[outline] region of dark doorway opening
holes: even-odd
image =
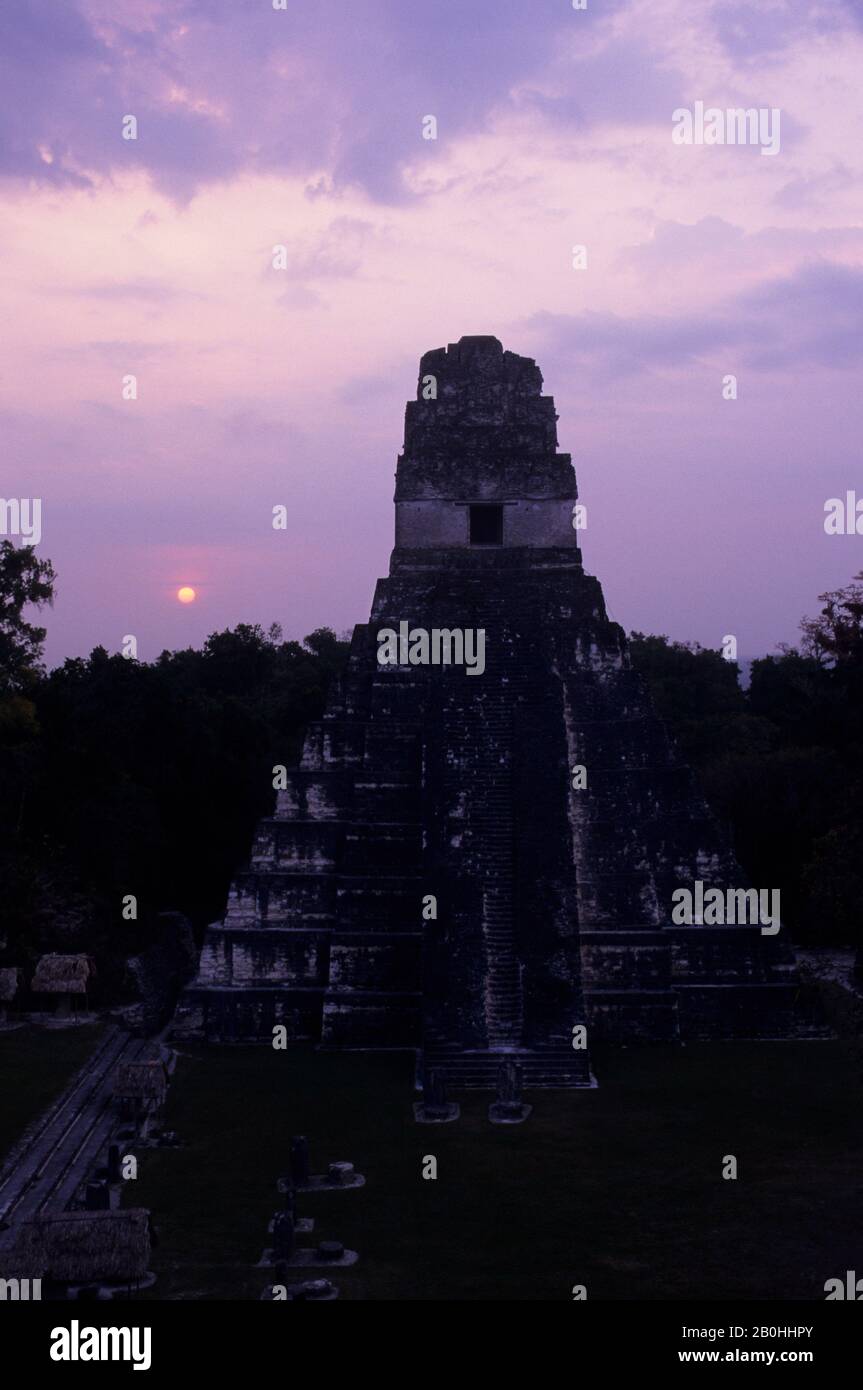
[[[503,505],[494,505],[479,504],[470,506],[470,545],[501,545],[503,538]]]

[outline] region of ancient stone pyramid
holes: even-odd
[[[573,1047],[573,1030],[586,1024],[588,1041],[781,1036],[789,1033],[795,984],[792,952],[753,927],[672,926],[672,892],[683,884],[745,885],[729,846],[650,705],[644,682],[630,667],[623,630],[607,618],[600,584],[584,572],[575,526],[576,481],[569,455],[557,452],[556,412],[534,361],[504,350],[494,337],[468,337],[422,357],[416,401],[407,404],[404,446],[396,471],[396,534],[388,578],[378,581],[369,623],[355,628],[346,675],[321,720],[308,730],[300,766],[257,831],[248,868],[233,884],[224,921],[207,929],[198,976],[181,1001],[178,1025],[215,1041],[271,1042],[273,1026],[284,1024],[291,1038],[333,1048],[424,1048],[425,1058],[465,1085],[492,1082],[503,1052],[521,1059],[525,1084],[588,1084],[588,1051]],[[379,632],[484,632],[484,670],[459,664],[381,664]],[[573,787],[578,766],[585,768],[586,787]]]

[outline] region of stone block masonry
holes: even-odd
[[[557,451],[556,413],[535,363],[486,338],[466,338],[421,358],[417,399],[407,406],[404,449],[396,469],[396,541],[387,578],[378,581],[369,622],[355,628],[347,670],[321,719],[307,733],[301,763],[256,834],[249,867],[236,876],[224,921],[208,928],[197,976],[180,1001],[177,1029],[217,1041],[269,1043],[276,1024],[297,1041],[338,1048],[414,1048],[453,1085],[495,1086],[502,1056],[517,1059],[525,1085],[590,1085],[588,1050],[572,1048],[573,1031],[583,1024],[589,1041],[788,1036],[793,1031],[794,961],[788,946],[754,928],[675,926],[670,915],[673,890],[699,880],[712,887],[747,887],[729,845],[651,707],[644,683],[629,665],[624,632],[608,618],[599,582],[585,573],[571,516],[578,494],[570,456]],[[412,628],[485,632],[483,671],[453,664],[381,664],[377,633]],[[586,769],[586,786],[575,790],[571,775],[576,764]],[[424,399],[422,382],[435,377],[437,399]],[[424,920],[424,896],[434,895],[437,912]]]

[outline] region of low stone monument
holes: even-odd
[[[99,1180],[87,1183],[85,1190],[85,1210],[89,1212],[111,1210],[110,1191],[107,1182]]]
[[[330,1240],[320,1241],[316,1247],[294,1247],[295,1229],[292,1218],[286,1212],[278,1212],[270,1224],[273,1237],[273,1246],[264,1250],[258,1267],[282,1270],[301,1268],[318,1268],[327,1266],[346,1267],[355,1264],[359,1258],[356,1251],[346,1249],[341,1242]],[[277,1277],[273,1283],[285,1282]]]
[[[436,1069],[428,1069],[423,1075],[423,1098],[421,1102],[415,1102],[413,1108],[416,1121],[423,1124],[436,1124],[452,1122],[459,1118],[460,1108],[457,1103],[448,1101],[444,1074]]]
[[[296,1207],[296,1191],[289,1177],[277,1180],[277,1190],[282,1196],[282,1212],[291,1218],[295,1233],[311,1233],[314,1229],[314,1218],[298,1217]],[[272,1232],[279,1213],[275,1213],[269,1228]]]
[[[292,1136],[290,1142],[290,1171],[293,1184],[295,1188],[300,1188],[308,1183],[310,1174],[309,1163],[308,1141],[305,1136]]]
[[[120,1182],[122,1177],[121,1168],[121,1161],[120,1146],[115,1143],[111,1143],[108,1149],[107,1176],[107,1180],[109,1184],[116,1184]]]
[[[294,1248],[294,1222],[291,1213],[282,1211],[276,1214],[273,1220],[272,1227],[274,1241],[272,1252],[275,1261],[290,1261]]]
[[[288,1284],[286,1273],[277,1269],[275,1281],[265,1289],[261,1296],[261,1301],[332,1301],[338,1298],[338,1288],[326,1279],[307,1280],[297,1284]]]
[[[301,1283],[289,1286],[287,1291],[289,1301],[331,1301],[338,1298],[338,1289],[329,1280],[323,1279],[308,1280]]]
[[[498,1099],[489,1105],[488,1116],[492,1124],[520,1124],[532,1113],[532,1106],[523,1103],[521,1096],[522,1088],[522,1072],[519,1063],[513,1058],[506,1058],[500,1066],[498,1076]]]
[[[0,1026],[7,1025],[7,1006],[12,1003],[20,988],[21,972],[18,967],[2,967],[0,971]]]
[[[305,1136],[292,1136],[290,1143],[290,1172],[288,1176],[280,1178],[277,1185],[280,1193],[285,1194],[289,1186],[297,1192],[310,1192],[325,1189],[349,1189],[365,1186],[365,1177],[356,1171],[352,1163],[345,1161],[330,1162],[326,1174],[311,1174],[308,1141]]]

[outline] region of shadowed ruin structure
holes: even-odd
[[[729,846],[651,707],[643,679],[630,668],[623,630],[608,619],[599,582],[584,572],[576,527],[576,479],[569,455],[558,452],[555,408],[534,361],[505,351],[494,337],[469,337],[423,356],[416,399],[407,405],[404,450],[397,463],[395,541],[388,578],[378,581],[369,623],[355,628],[347,672],[322,718],[307,733],[302,759],[255,838],[249,867],[233,884],[225,920],[208,929],[197,977],[182,999],[177,1026],[215,1040],[270,1042],[277,1023],[293,1038],[338,1048],[424,1048],[426,1062],[456,1084],[495,1085],[503,1054],[517,1059],[525,1085],[589,1085],[588,1051],[573,1047],[573,1031],[585,1024],[589,1041],[784,1036],[791,1030],[794,955],[757,927],[672,926],[672,892],[683,885],[746,886]]]
[[[21,1223],[0,1237],[0,1275],[7,1277],[38,1277],[65,1285],[138,1284],[147,1281],[151,1247],[150,1214],[145,1208],[130,1209],[120,1211],[85,1212],[75,1211],[41,1215]]]
[[[122,1115],[134,1123],[136,1132],[142,1138],[146,1137],[152,1119],[164,1106],[168,1088],[168,1079],[164,1062],[157,1060],[129,1061],[121,1063],[113,1077],[113,1092]]]
[[[0,1026],[7,1022],[7,1006],[12,1003],[19,991],[21,982],[22,972],[19,967],[0,967]]]
[[[58,1016],[66,1018],[72,1011],[72,996],[85,996],[85,1005],[88,983],[95,975],[95,963],[92,957],[83,954],[69,955],[50,953],[40,957],[31,984],[31,992],[52,994],[57,997],[56,1011]]]

